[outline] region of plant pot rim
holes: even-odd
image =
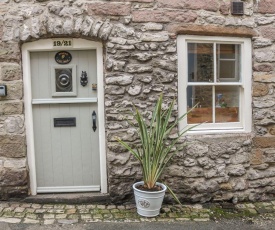
[[[141,190],[135,187],[138,185],[143,185],[144,183],[144,181],[140,181],[133,184],[133,189],[140,192],[148,193],[153,194],[157,194],[165,192],[167,190],[167,186],[162,183],[158,182],[156,182],[156,185],[158,185],[162,187],[162,190],[158,191],[149,191]]]

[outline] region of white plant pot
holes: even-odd
[[[153,192],[140,190],[135,187],[141,185],[145,183],[142,181],[134,184],[133,185],[134,192],[136,205],[138,214],[142,216],[149,217],[153,217],[159,215],[162,204],[164,198],[165,192],[167,188],[164,184],[160,183],[155,183],[163,188],[163,190],[159,191],[155,191]]]

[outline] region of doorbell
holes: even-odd
[[[0,85],[0,97],[5,96],[7,96],[7,86],[5,85]]]

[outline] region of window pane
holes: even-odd
[[[215,103],[216,123],[231,122],[238,122],[239,120],[239,99],[240,91],[239,86],[216,86],[215,89],[215,96],[216,100]]]
[[[235,47],[240,45],[230,44],[218,44],[217,46],[217,50],[220,54],[220,58],[223,59],[235,59],[236,56],[235,55],[237,48],[238,47]]]
[[[195,105],[199,102],[198,108],[196,108],[191,112],[188,114],[187,119],[188,124],[193,124],[197,123],[208,122],[212,123],[212,86],[188,86],[187,89],[187,106],[188,106],[187,110],[189,110]]]
[[[240,78],[240,45],[230,44],[217,44],[217,77],[218,81],[223,82],[238,82]]]
[[[213,56],[213,44],[203,43],[188,43],[188,81],[191,82],[213,82],[214,77]]]
[[[219,78],[220,76],[220,81],[224,81],[224,78],[235,79],[235,73],[236,75],[235,70],[236,72],[235,67],[235,61],[226,61],[220,60],[220,73]]]

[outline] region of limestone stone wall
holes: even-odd
[[[248,134],[223,134],[186,137],[189,144],[178,153],[168,169],[163,179],[172,187],[182,200],[190,202],[204,202],[214,200],[230,200],[234,201],[249,200],[262,200],[274,198],[275,190],[275,112],[274,87],[275,77],[274,73],[275,53],[275,7],[274,0],[244,0],[244,16],[231,15],[230,0],[85,0],[0,0],[0,83],[5,83],[8,87],[9,96],[0,98],[0,198],[4,199],[27,195],[29,178],[28,174],[23,93],[21,52],[20,48],[23,43],[45,38],[66,37],[79,37],[103,42],[104,48],[105,120],[107,141],[108,189],[113,201],[119,202],[130,197],[132,193],[131,184],[140,178],[140,171],[136,162],[129,154],[116,143],[115,136],[119,136],[133,145],[138,144],[135,130],[129,127],[122,114],[132,111],[132,102],[150,119],[152,107],[158,95],[164,91],[166,104],[178,95],[177,74],[177,55],[176,40],[178,34],[250,37],[253,43],[253,94],[253,132]]]

